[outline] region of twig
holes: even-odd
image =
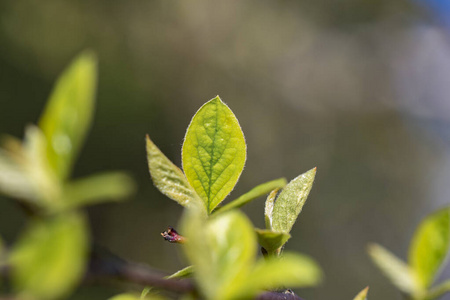
[[[88,278],[93,279],[104,279],[108,278],[113,279],[120,279],[127,282],[139,284],[145,286],[150,286],[178,293],[197,293],[195,285],[189,280],[164,279],[165,275],[148,267],[124,261],[124,260],[102,249],[102,256],[94,252],[91,258],[90,266],[87,275]],[[289,290],[284,292],[265,292],[258,295],[255,299],[260,300],[304,300],[296,295],[291,291]]]

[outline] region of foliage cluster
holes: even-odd
[[[319,284],[323,276],[318,264],[305,255],[284,251],[285,245],[291,237],[290,232],[304,206],[312,187],[316,173],[316,167],[287,182],[283,177],[264,183],[224,205],[220,205],[234,188],[243,170],[246,159],[246,143],[238,120],[230,109],[218,96],[203,105],[194,116],[187,130],[182,149],[182,170],[172,163],[147,136],[146,141],[147,157],[151,178],[159,191],[185,208],[179,227],[181,235],[171,228],[163,236],[171,242],[179,243],[188,265],[165,280],[194,280],[195,289],[183,295],[183,299],[252,299],[265,291],[276,291],[282,294],[290,294],[288,287],[307,287]],[[0,192],[16,199],[30,216],[28,227],[13,245],[7,247],[0,241],[0,262],[3,279],[10,279],[12,287],[6,286],[3,290],[18,299],[60,299],[70,294],[81,282],[90,259],[88,255],[91,245],[88,226],[81,207],[107,200],[118,200],[128,197],[134,190],[133,182],[126,174],[119,172],[98,174],[74,181],[69,179],[72,167],[89,129],[93,114],[97,74],[95,55],[85,51],[64,72],[58,80],[37,126],[27,126],[23,142],[11,137],[5,138],[0,154]],[[410,299],[417,300],[437,299],[450,290],[450,281],[431,287],[445,261],[450,243],[450,208],[444,208],[428,216],[419,226],[411,244],[408,265],[377,244],[369,245],[369,255],[396,287]],[[239,208],[253,200],[265,195],[265,228],[255,228]],[[115,296],[113,300],[164,299],[167,295],[152,287],[147,287],[140,293],[128,293]],[[355,296],[355,300],[367,299],[368,287]],[[257,257],[259,245],[263,256]]]

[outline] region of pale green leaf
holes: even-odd
[[[35,188],[26,172],[26,170],[22,165],[15,161],[9,156],[7,152],[0,149],[0,192],[8,196],[15,198],[37,201],[38,197],[38,194]]]
[[[281,232],[276,232],[269,230],[259,229],[255,229],[257,236],[259,244],[269,253],[273,253],[279,249],[281,247],[288,241],[291,236],[289,233]]]
[[[93,53],[86,51],[76,58],[60,77],[55,85],[44,112],[39,122],[39,126],[44,133],[47,140],[47,157],[50,165],[57,176],[63,180],[67,178],[70,172],[74,161],[81,147],[87,132],[90,126],[94,108],[94,104],[97,76],[97,72],[96,59]]]
[[[165,298],[159,295],[148,294],[143,297],[140,296],[140,295],[132,293],[123,293],[125,294],[120,294],[115,296],[111,298],[108,299],[111,300],[163,300],[167,298]]]
[[[273,180],[259,185],[243,195],[222,207],[216,209],[213,213],[224,212],[233,209],[241,207],[255,199],[268,194],[274,189],[284,187],[287,183],[285,178],[278,178],[280,179]]]
[[[438,299],[444,295],[450,292],[450,280],[447,280],[443,282],[432,288],[428,291],[426,293],[426,297],[424,297],[428,300],[431,300]]]
[[[427,289],[433,282],[439,273],[446,258],[450,247],[450,208],[447,207],[432,214],[425,218],[418,227],[412,240],[409,252],[409,263],[415,274],[417,281],[422,289]]]
[[[246,145],[243,133],[235,116],[229,108],[223,103],[219,97],[215,97],[200,108],[193,118],[188,128],[185,138],[182,151],[182,157],[183,169],[189,182],[203,201],[209,213],[230,193],[236,184],[244,167],[246,156]]]
[[[94,175],[81,179],[66,184],[64,189],[65,201],[61,203],[62,209],[70,209],[86,205],[90,205],[104,202],[110,200],[117,201],[129,196],[135,191],[135,185],[132,179],[126,174],[119,172],[109,172]]]
[[[188,266],[176,272],[169,276],[164,277],[167,279],[174,279],[187,278],[192,277],[193,273],[194,273],[193,266]]]
[[[282,257],[272,256],[268,258],[263,258],[258,261],[250,274],[245,281],[240,282],[231,288],[227,290],[225,295],[227,299],[254,299],[257,293],[267,290],[273,290],[298,287],[308,287],[317,285],[321,282],[322,274],[319,266],[310,258],[304,255],[289,253],[285,253]]]
[[[367,300],[367,296],[369,288],[370,287],[367,287],[360,292],[358,294],[353,300]]]
[[[272,229],[275,231],[289,233],[303,207],[312,187],[316,172],[316,168],[314,168],[292,180],[282,191],[276,200],[273,208],[272,219]]]
[[[416,286],[412,271],[409,266],[383,247],[377,244],[370,244],[368,248],[368,252],[372,260],[387,278],[400,290],[404,292],[409,294],[413,294],[416,290]]]
[[[12,268],[12,279],[16,292],[24,298],[43,299],[59,299],[71,292],[81,279],[85,269],[88,249],[88,243],[87,230],[84,218],[77,214],[65,214],[60,216],[34,222],[21,238],[12,250],[10,261]]]
[[[256,253],[256,237],[251,223],[242,213],[236,210],[230,211],[219,215],[207,221],[199,213],[192,209],[189,209],[183,220],[183,233],[186,235],[188,242],[183,245],[188,258],[195,268],[194,277],[201,290],[202,294],[208,299],[212,299],[216,300],[225,299],[226,292],[234,286],[247,279],[251,268],[254,262]]]
[[[146,140],[147,156],[150,174],[155,185],[164,195],[184,206],[188,205],[192,202],[202,202],[196,192],[191,186],[182,171],[169,160],[150,139],[147,135]]]
[[[27,175],[30,179],[36,192],[36,195],[39,199],[39,205],[45,208],[49,208],[61,201],[61,189],[60,182],[55,175],[50,166],[46,155],[47,147],[47,141],[44,134],[38,126],[31,125],[26,128],[23,146],[23,152],[26,160],[23,165],[26,169]]]
[[[266,200],[265,205],[265,221],[266,229],[270,230],[272,229],[273,215],[273,209],[276,197],[278,193],[279,189],[280,188],[278,188],[271,191]]]

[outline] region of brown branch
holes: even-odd
[[[92,255],[89,269],[87,275],[87,279],[119,279],[130,283],[134,283],[145,286],[150,286],[178,293],[192,293],[197,294],[196,286],[189,280],[163,279],[166,275],[145,266],[127,262],[120,258],[111,254],[104,250],[100,250],[104,253],[100,254],[94,252]],[[265,292],[258,295],[255,299],[260,300],[304,300],[288,290],[283,292]]]
[[[91,256],[88,270],[86,276],[86,280],[109,279],[117,279],[146,286],[150,286],[167,290],[179,293],[187,293],[195,290],[195,286],[189,281],[183,281],[172,279],[165,279],[166,274],[161,273],[143,265],[128,262],[112,254],[105,250],[96,246]]]

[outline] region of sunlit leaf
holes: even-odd
[[[8,196],[21,199],[27,199],[31,200],[36,201],[38,197],[38,194],[35,188],[30,179],[27,175],[26,170],[22,165],[15,161],[9,156],[7,152],[0,149],[0,192]]]
[[[183,221],[183,231],[186,235],[188,242],[184,245],[186,254],[189,260],[195,268],[194,277],[201,290],[202,294],[208,299],[227,299],[225,296],[227,291],[231,289],[235,285],[247,279],[250,269],[254,262],[256,253],[256,240],[254,231],[252,225],[246,217],[240,212],[235,210],[221,214],[214,218],[207,221],[193,210],[189,210]]]
[[[377,244],[370,244],[368,248],[368,252],[370,256],[373,261],[388,279],[399,289],[404,292],[409,294],[413,294],[416,290],[416,286],[412,271],[409,266],[383,247]]]
[[[254,188],[248,192],[224,206],[217,209],[213,212],[224,212],[236,208],[238,208],[250,202],[255,199],[260,197],[266,195],[274,189],[284,187],[287,183],[285,178],[281,178],[279,179],[273,180],[259,185]]]
[[[370,287],[367,287],[360,292],[358,294],[353,300],[367,300],[367,296],[369,288]]]
[[[199,202],[201,201],[195,190],[191,186],[182,171],[169,160],[150,139],[147,135],[146,140],[147,156],[150,173],[154,184],[164,195],[184,206],[186,206],[193,201]]]
[[[115,296],[111,298],[108,299],[111,300],[163,300],[167,298],[165,298],[159,295],[148,294],[144,296],[143,297],[137,294],[129,293],[123,293],[125,294],[120,294]]]
[[[165,277],[167,279],[173,279],[188,278],[193,276],[194,271],[192,266],[188,266],[176,272],[169,276]]]
[[[314,168],[292,180],[282,191],[276,200],[273,209],[272,218],[272,230],[280,232],[285,232],[289,233],[303,207],[312,187],[316,172],[316,168]]]
[[[310,258],[306,256],[298,254],[292,254],[286,253],[281,257],[277,257],[273,256],[266,259],[263,258],[259,260],[250,274],[245,281],[243,281],[226,291],[226,299],[253,299],[256,294],[265,290],[273,290],[285,288],[302,287],[307,287],[314,286],[320,283],[322,277],[322,273],[319,266]]]
[[[92,52],[84,52],[72,62],[70,66],[65,70],[58,80],[53,90],[43,114],[39,122],[39,126],[44,133],[47,140],[47,158],[50,165],[58,177],[65,180],[70,173],[73,162],[81,147],[87,132],[90,126],[94,108],[94,103],[97,75],[96,59]]]
[[[271,191],[266,200],[265,205],[265,221],[266,229],[272,230],[273,214],[273,209],[276,197],[279,190],[279,188],[278,188]]]
[[[30,297],[34,299],[58,299],[69,294],[81,279],[85,268],[88,248],[87,230],[84,218],[77,214],[67,214],[56,217],[34,222],[13,248],[10,260],[12,267],[12,279],[16,291],[25,298]]]
[[[26,127],[23,148],[26,161],[24,166],[36,192],[36,196],[39,196],[39,205],[42,207],[47,208],[51,207],[62,200],[61,197],[61,188],[59,180],[56,178],[54,173],[51,169],[46,155],[47,141],[43,133],[38,126],[30,125]]]
[[[193,118],[188,128],[185,138],[182,151],[182,161],[184,171],[189,182],[204,202],[208,212],[211,212],[233,189],[243,169],[246,158],[246,146],[244,136],[237,120],[235,116],[229,108],[223,103],[219,97],[215,97],[200,108]]]
[[[288,241],[291,236],[289,233],[281,232],[276,232],[269,230],[259,229],[255,229],[257,236],[259,244],[269,253],[273,253],[274,252],[281,247]]]
[[[421,288],[426,289],[431,285],[439,273],[446,258],[449,250],[450,242],[450,208],[447,207],[436,212],[430,215],[423,220],[416,231],[411,244],[409,254],[409,263],[414,272],[415,275]]]
[[[61,203],[62,209],[74,208],[82,206],[95,204],[111,200],[115,200],[115,201],[123,199],[133,193],[135,189],[135,185],[132,179],[126,174],[118,172],[111,172],[107,173],[97,174],[66,184],[64,189],[65,201]]]

